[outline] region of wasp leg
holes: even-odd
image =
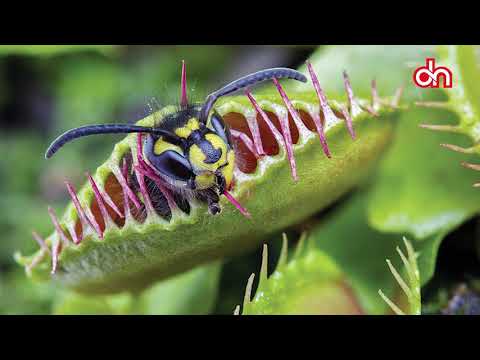
[[[221,212],[221,208],[218,202],[212,202],[208,204],[209,212],[213,215],[215,215]]]
[[[221,208],[219,204],[219,195],[212,189],[206,189],[208,190],[204,190],[198,191],[196,195],[197,199],[203,202],[207,202],[209,211],[212,215],[215,215],[221,212]]]
[[[219,194],[223,194],[226,188],[226,182],[225,178],[222,174],[218,174],[217,172],[216,177],[216,181],[218,186],[219,192]]]

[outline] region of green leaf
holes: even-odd
[[[71,291],[63,294],[56,302],[53,310],[54,314],[114,314],[191,315],[209,314],[212,310],[216,300],[221,266],[218,262],[213,264],[196,268],[190,271],[154,285],[141,293],[134,294],[126,293],[99,296],[79,294]]]
[[[417,124],[434,121],[448,123],[456,121],[455,113],[440,109],[416,109],[404,113],[400,116],[395,139],[387,152],[380,165],[376,182],[369,201],[369,220],[373,226],[381,231],[412,234],[416,240],[420,240],[442,232],[448,232],[454,229],[478,212],[480,208],[480,192],[470,186],[475,179],[475,174],[459,166],[460,161],[466,156],[440,148],[439,143],[465,143],[465,139],[460,135],[447,133],[432,132],[419,128]]]

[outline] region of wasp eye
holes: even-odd
[[[231,139],[229,130],[228,128],[221,117],[216,113],[214,113],[211,118],[211,124],[217,135],[221,137],[224,142],[228,144],[232,147],[232,144],[230,140]]]
[[[194,176],[191,166],[187,159],[183,156],[177,152],[172,150],[168,150],[158,155],[150,154],[149,159],[152,164],[159,172],[172,179],[187,182]]]

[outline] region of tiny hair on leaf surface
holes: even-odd
[[[361,99],[356,97],[346,74],[344,78],[346,100],[342,102],[326,97],[316,82],[322,77],[317,72],[309,91],[290,91],[274,78],[272,86],[258,94],[249,89],[246,95],[221,97],[213,108],[224,120],[232,131],[235,165],[231,189],[219,201],[221,213],[213,216],[202,201],[179,198],[158,180],[144,154],[145,145],[140,134],[130,134],[116,144],[109,159],[88,177],[87,183],[76,192],[75,183],[68,186],[72,199],[63,215],[49,211],[55,230],[50,236],[38,234],[50,250],[41,249],[31,256],[16,255],[17,261],[25,266],[28,275],[35,279],[53,279],[78,292],[104,294],[126,291],[139,291],[160,280],[191,269],[196,266],[252,249],[274,232],[297,223],[328,205],[359,184],[368,176],[390,141],[398,109],[393,96],[388,98]],[[143,127],[152,127],[179,110],[174,106],[167,106],[134,124]]]

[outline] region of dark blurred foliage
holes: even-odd
[[[217,87],[243,74],[269,66],[284,66],[297,67],[313,51],[313,47],[244,46],[0,46],[0,170],[0,313],[49,313],[51,303],[56,291],[52,285],[37,285],[30,282],[13,260],[14,251],[29,253],[37,248],[30,231],[35,230],[46,237],[52,229],[46,209],[49,204],[60,214],[68,200],[64,182],[67,178],[78,187],[84,182],[84,172],[93,172],[108,156],[118,136],[91,137],[88,141],[78,141],[62,149],[61,154],[48,161],[44,160],[44,152],[50,141],[60,133],[70,128],[87,124],[111,122],[124,123],[137,121],[148,113],[147,105],[153,97],[161,105],[176,104],[178,100],[181,60],[186,60],[190,100],[200,101]],[[261,256],[258,251],[228,263],[222,275],[222,295],[217,306],[219,312],[230,313],[232,301],[240,301],[243,295],[244,283],[251,271],[259,268]]]

